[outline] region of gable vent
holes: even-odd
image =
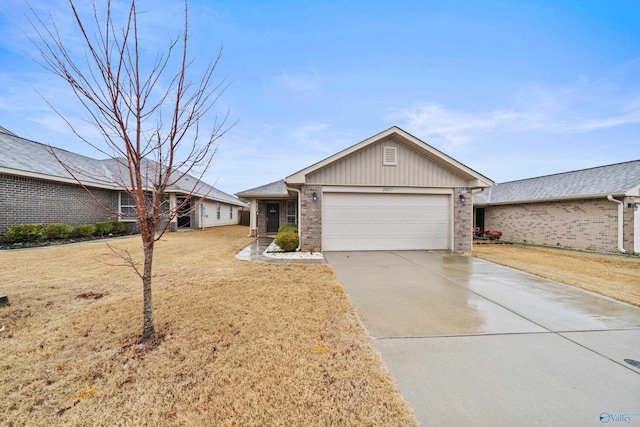
[[[397,164],[397,148],[395,147],[383,147],[383,166],[396,166]]]

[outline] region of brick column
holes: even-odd
[[[301,189],[301,229],[299,230],[301,251],[308,252],[322,251],[322,185],[303,185]],[[317,200],[313,202],[313,193],[317,194]]]
[[[468,188],[464,187],[454,188],[453,200],[454,224],[453,231],[454,229],[453,248],[454,251],[468,251],[472,249],[473,229],[473,203],[471,194]],[[460,199],[460,194],[464,194],[465,198],[464,204]]]

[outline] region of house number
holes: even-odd
[[[386,192],[392,192],[393,190],[393,188],[385,187],[381,189],[383,190],[381,191]]]

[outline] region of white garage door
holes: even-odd
[[[322,227],[323,251],[378,250],[404,250],[449,249],[449,202],[450,196],[446,195],[380,194],[341,193],[323,193]]]

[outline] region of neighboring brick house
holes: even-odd
[[[97,160],[21,138],[0,126],[0,239],[11,225],[38,223],[46,225],[53,223],[63,223],[75,225],[117,220],[127,223],[130,229],[135,229],[135,219],[130,216],[133,207],[131,197],[114,183],[122,179],[116,159]],[[168,190],[169,207],[174,209],[181,197],[185,197],[191,189],[196,188],[196,193],[204,198],[198,202],[198,207],[189,215],[181,216],[175,219],[170,229],[185,228],[199,228],[238,223],[239,211],[245,208],[246,204],[235,197],[208,185],[191,176],[187,176]],[[55,158],[49,150],[53,150],[64,163],[73,167],[82,181],[101,202],[97,204]]]
[[[502,239],[508,241],[611,252],[640,252],[640,160],[557,174],[498,184],[474,196],[474,207],[475,225],[483,229],[496,229],[502,231]]]
[[[281,180],[238,193],[237,196],[250,201],[250,232],[252,236],[275,234],[281,225],[288,222],[295,222],[299,225],[300,249],[306,251],[396,250],[444,249],[460,251],[469,250],[472,244],[473,214],[471,191],[490,187],[494,182],[397,127],[393,127],[380,133]]]

